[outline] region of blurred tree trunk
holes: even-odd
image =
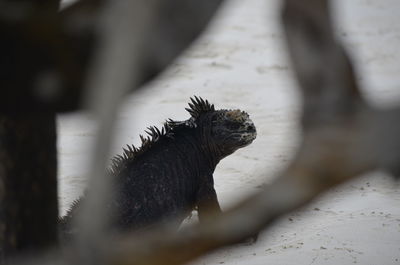
[[[37,113],[15,114],[0,114],[0,264],[5,262],[10,256],[24,252],[38,251],[55,245],[57,241],[57,221],[58,213],[57,190],[57,167],[56,134],[55,113]]]

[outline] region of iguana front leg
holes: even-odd
[[[208,184],[206,185],[202,185],[199,189],[197,195],[197,209],[200,222],[202,222],[207,219],[211,218],[221,213],[222,212],[218,201],[216,192],[213,186],[213,185]]]
[[[209,185],[204,185],[199,189],[197,197],[197,208],[199,220],[201,222],[208,220],[222,213],[220,206],[218,201],[216,192],[213,186]],[[238,243],[247,244],[252,244],[256,242],[258,238],[258,233]]]

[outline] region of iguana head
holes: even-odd
[[[220,143],[222,148],[229,152],[233,152],[240,148],[244,147],[250,144],[255,139],[257,134],[255,126],[247,113],[243,111],[237,110],[218,110],[214,116],[212,120],[212,137],[215,138],[217,143]]]
[[[234,152],[238,149],[249,145],[257,137],[256,129],[254,124],[246,112],[239,110],[229,110],[223,109],[219,110],[215,110],[214,105],[209,104],[207,100],[205,102],[202,98],[195,97],[189,105],[191,107],[186,110],[191,114],[194,124],[199,126],[209,138],[207,142],[214,145],[219,151],[223,157],[224,157]]]

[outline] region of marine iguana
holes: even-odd
[[[111,207],[115,215],[111,226],[119,231],[127,229],[145,229],[156,223],[175,220],[178,227],[185,218],[190,215],[193,210],[197,209],[200,221],[209,213],[217,214],[221,212],[214,186],[213,173],[219,161],[237,150],[250,144],[256,137],[256,128],[246,112],[238,110],[215,110],[214,105],[199,97],[193,97],[187,109],[191,117],[187,120],[179,121],[167,120],[161,130],[155,127],[148,127],[147,137],[140,136],[142,143],[141,147],[128,146],[122,154],[113,158],[110,170],[116,190],[115,199],[106,207]],[[59,220],[60,233],[62,238],[70,238],[75,232],[71,223],[79,208],[80,202],[83,197],[74,202],[65,216]]]

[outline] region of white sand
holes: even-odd
[[[300,105],[296,88],[285,53],[285,49],[278,20],[279,0],[234,0],[227,3],[213,22],[211,29],[171,67],[145,90],[128,98],[121,109],[118,119],[117,134],[112,153],[117,154],[125,144],[139,144],[139,136],[147,126],[154,125],[160,126],[166,118],[181,120],[189,118],[184,110],[190,96],[198,95],[209,100],[219,108],[239,108],[247,111],[257,126],[258,136],[254,143],[222,161],[215,172],[216,187],[222,207],[227,208],[247,193],[259,189],[260,185],[270,182],[290,160],[299,140],[298,121]],[[251,246],[237,246],[224,249],[199,260],[193,264],[372,264],[400,264],[400,194],[398,184],[381,172],[374,172],[369,175],[337,188],[316,201],[311,206],[283,218],[272,227],[261,234],[259,241]],[[338,36],[345,42],[355,61],[365,96],[374,104],[383,107],[400,103],[400,21],[399,16],[400,0],[335,0],[335,5]],[[86,167],[96,124],[88,115],[78,113],[59,116],[60,204],[63,213],[70,202],[77,198],[84,188]]]

